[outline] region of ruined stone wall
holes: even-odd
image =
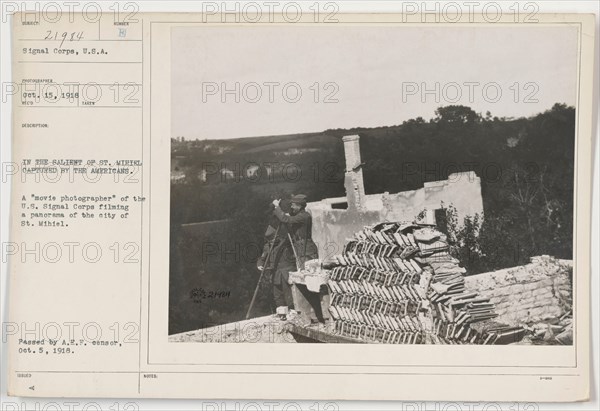
[[[473,172],[451,174],[447,180],[425,183],[424,187],[420,189],[393,194],[386,193],[369,195],[364,196],[363,209],[357,209],[350,206],[346,209],[332,209],[332,203],[347,201],[343,198],[337,199],[328,199],[308,204],[307,209],[313,216],[313,227],[312,232],[313,238],[319,247],[319,257],[323,259],[334,254],[339,253],[346,239],[352,237],[354,233],[366,226],[384,221],[413,221],[419,213],[425,209],[433,210],[441,208],[443,202],[444,206],[453,205],[457,211],[459,222],[463,221],[464,217],[483,213],[480,178]],[[354,193],[349,193],[347,197],[349,205],[354,201]]]
[[[294,336],[288,332],[285,322],[279,320],[273,316],[258,317],[243,321],[229,323],[197,330],[180,333],[169,336],[169,342],[190,342],[213,343],[296,343]]]
[[[381,217],[382,213],[378,211],[369,211],[359,212],[355,210],[343,210],[324,208],[309,207],[309,212],[313,215],[312,234],[313,238],[319,250],[319,258],[323,260],[333,257],[333,255],[341,253],[343,247],[347,238],[351,238],[355,232],[359,231],[366,225],[375,224],[382,221]]]
[[[532,262],[527,265],[465,277],[465,288],[478,292],[482,297],[488,297],[495,305],[495,311],[499,315],[495,320],[510,325],[532,325],[542,322],[552,322],[568,314],[572,309],[572,261],[562,260],[547,256],[533,257]]]
[[[391,221],[408,219],[410,220],[424,209],[439,209],[442,203],[446,206],[452,205],[456,208],[459,224],[463,221],[465,217],[483,213],[483,205],[480,179],[474,172],[452,173],[447,180],[427,182],[422,189],[391,194],[385,193],[382,198],[386,211],[386,218]]]

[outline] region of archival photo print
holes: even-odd
[[[326,25],[176,26],[171,35],[171,121],[169,312],[169,342],[226,343],[319,343],[519,345],[573,345],[574,194],[578,71],[578,25],[561,24],[514,25],[383,25],[355,23]]]

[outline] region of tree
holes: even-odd
[[[480,115],[478,114],[469,107],[460,105],[449,105],[451,106],[439,107],[435,112],[436,116],[435,121],[439,123],[460,124],[474,124],[481,119]]]

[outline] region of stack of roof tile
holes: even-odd
[[[509,332],[511,336],[520,334],[515,330],[505,330],[501,327],[473,328],[472,324],[489,321],[495,317],[494,306],[489,300],[465,289],[464,277],[466,270],[459,266],[459,261],[450,255],[448,242],[445,235],[432,226],[413,223],[381,223],[374,226],[364,228],[345,244],[342,254],[336,256],[328,284],[331,294],[330,312],[335,322],[334,332],[342,336],[373,342],[390,343],[479,344],[499,342],[498,335]]]

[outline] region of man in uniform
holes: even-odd
[[[273,214],[265,233],[265,241],[262,254],[257,261],[257,268],[262,271],[263,269],[271,274],[273,296],[275,307],[286,306],[292,310],[294,307],[291,288],[288,282],[289,272],[296,271],[296,264],[293,252],[288,237],[288,227],[280,222],[279,219]],[[281,206],[287,213],[291,212],[290,202],[288,198],[281,200]],[[273,248],[267,262],[267,253],[273,244]]]
[[[294,271],[304,269],[306,261],[318,258],[318,249],[312,238],[312,217],[310,213],[306,211],[306,195],[298,194],[291,197],[291,211],[288,215],[281,209],[279,200],[273,201],[274,208],[274,214],[286,228],[291,238],[293,247],[292,252],[296,258],[294,261],[295,266]],[[315,293],[308,292],[304,286],[299,286],[298,289],[310,304],[312,308],[309,314],[312,322],[316,322],[324,316],[321,311],[319,295]],[[291,286],[286,284],[287,288]]]
[[[291,213],[287,214],[281,209],[279,200],[274,200],[273,204],[275,207],[274,214],[280,221],[286,225],[289,233],[293,242],[294,251],[297,258],[296,265],[298,269],[304,269],[305,262],[309,260],[318,258],[318,250],[316,245],[312,239],[312,215],[306,211],[306,196],[301,194],[292,196],[291,202]]]

